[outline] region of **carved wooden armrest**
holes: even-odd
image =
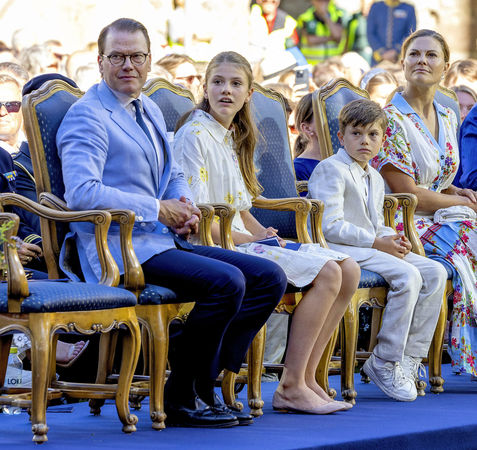
[[[384,198],[383,212],[385,225],[392,228],[396,231],[395,216],[399,203],[397,198],[392,195],[385,195]]]
[[[296,181],[296,188],[299,193],[304,192],[306,192],[308,189],[308,181],[304,180],[306,181]]]
[[[275,199],[269,199],[262,197],[258,197],[252,202],[253,206],[257,208],[281,211],[295,211],[296,228],[298,241],[302,243],[312,243],[312,242],[307,229],[307,219],[312,206],[309,199],[298,197]]]
[[[124,268],[124,287],[137,294],[144,289],[145,283],[143,271],[134,251],[132,241],[132,233],[135,221],[135,214],[132,210],[111,209],[107,210],[111,215],[111,220],[120,224],[120,239],[122,256]],[[44,192],[40,194],[39,199],[41,204],[60,211],[72,211],[63,200],[52,194]]]
[[[4,255],[7,268],[6,272],[7,278],[7,290],[8,312],[13,313],[20,313],[22,300],[29,295],[28,285],[24,270],[18,255],[16,246],[12,239],[17,233],[19,225],[19,217],[15,214],[2,212],[0,215],[0,226],[12,221],[13,223],[11,227],[4,231],[4,236],[5,240],[3,244]]]
[[[232,236],[232,222],[235,215],[235,208],[225,203],[213,203],[209,204],[214,208],[214,215],[219,218],[220,236],[220,243],[221,247],[227,249],[231,250],[235,250],[235,247]]]
[[[408,193],[394,193],[390,195],[397,199],[402,209],[403,224],[405,236],[408,238],[412,246],[412,251],[418,255],[425,256],[425,252],[421,241],[415,227],[414,215],[418,202],[417,198],[414,194]]]
[[[214,244],[211,232],[212,224],[214,217],[214,207],[209,204],[197,204],[197,206],[200,210],[202,216],[199,225],[199,231],[200,241],[202,245],[209,246],[213,246]]]
[[[101,275],[100,284],[104,284],[110,286],[117,286],[119,282],[119,270],[109,250],[107,243],[107,235],[111,221],[111,214],[106,211],[97,210],[77,211],[58,211],[35,202],[27,198],[14,193],[2,193],[0,196],[0,206],[16,206],[35,214],[44,219],[51,221],[55,221],[68,223],[73,222],[87,222],[92,223],[95,227],[95,237],[97,250],[102,272]]]
[[[322,248],[328,248],[328,245],[325,239],[322,229],[322,220],[325,206],[321,200],[315,199],[308,199],[311,203],[311,207],[310,216],[312,240],[314,243],[318,243]]]

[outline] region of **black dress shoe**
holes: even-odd
[[[237,417],[230,412],[222,411],[207,406],[197,395],[191,403],[191,405],[187,405],[170,402],[165,401],[166,425],[169,426],[193,427],[202,428],[222,428],[234,426],[239,424]]]
[[[248,425],[253,424],[253,416],[235,407],[226,405],[216,393],[214,393],[214,403],[211,408],[221,412],[225,412],[234,415],[238,420],[238,425]]]

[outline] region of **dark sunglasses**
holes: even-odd
[[[0,110],[2,106],[4,106],[8,113],[15,113],[19,112],[21,106],[21,102],[19,101],[8,101],[4,102],[0,102]]]

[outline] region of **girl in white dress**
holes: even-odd
[[[295,310],[289,339],[284,371],[273,399],[274,409],[324,414],[350,408],[346,403],[333,401],[315,381],[315,373],[324,349],[341,318],[358,284],[360,275],[359,266],[347,256],[321,247],[317,244],[302,245],[298,251],[260,244],[255,241],[278,235],[276,229],[263,227],[249,211],[252,199],[260,194],[260,186],[257,179],[253,162],[253,154],[256,142],[256,129],[251,118],[249,103],[252,93],[252,72],[249,63],[240,55],[234,52],[223,52],[213,58],[207,68],[204,86],[204,98],[176,134],[174,142],[175,153],[181,160],[185,175],[197,202],[227,202],[237,210],[232,227],[232,236],[238,251],[271,259],[281,265],[287,274],[289,282],[299,287],[310,286]],[[220,242],[219,226],[213,223],[212,234],[215,242]],[[285,242],[278,237],[281,246]]]

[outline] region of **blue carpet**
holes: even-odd
[[[355,379],[358,396],[356,406],[351,410],[326,416],[297,415],[273,412],[270,401],[277,383],[263,383],[264,416],[255,420],[253,426],[213,430],[171,428],[158,432],[151,429],[146,400],[141,411],[135,412],[139,419],[136,432],[130,435],[124,435],[113,404],[109,402],[104,406],[101,416],[95,417],[90,415],[87,403],[74,404],[72,412],[47,413],[49,442],[42,446],[49,449],[83,449],[87,448],[118,449],[128,448],[133,449],[253,449],[384,449],[477,449],[477,416],[476,412],[477,382],[471,382],[468,375],[452,375],[447,364],[443,369],[446,392],[438,395],[429,393],[411,403],[401,403],[388,398],[372,383],[368,385],[362,383],[358,374]],[[30,424],[26,412],[16,416],[0,415],[0,423],[2,448],[32,448]],[[331,376],[330,385],[339,391],[340,376]],[[246,393],[242,392],[239,398],[245,403]]]

